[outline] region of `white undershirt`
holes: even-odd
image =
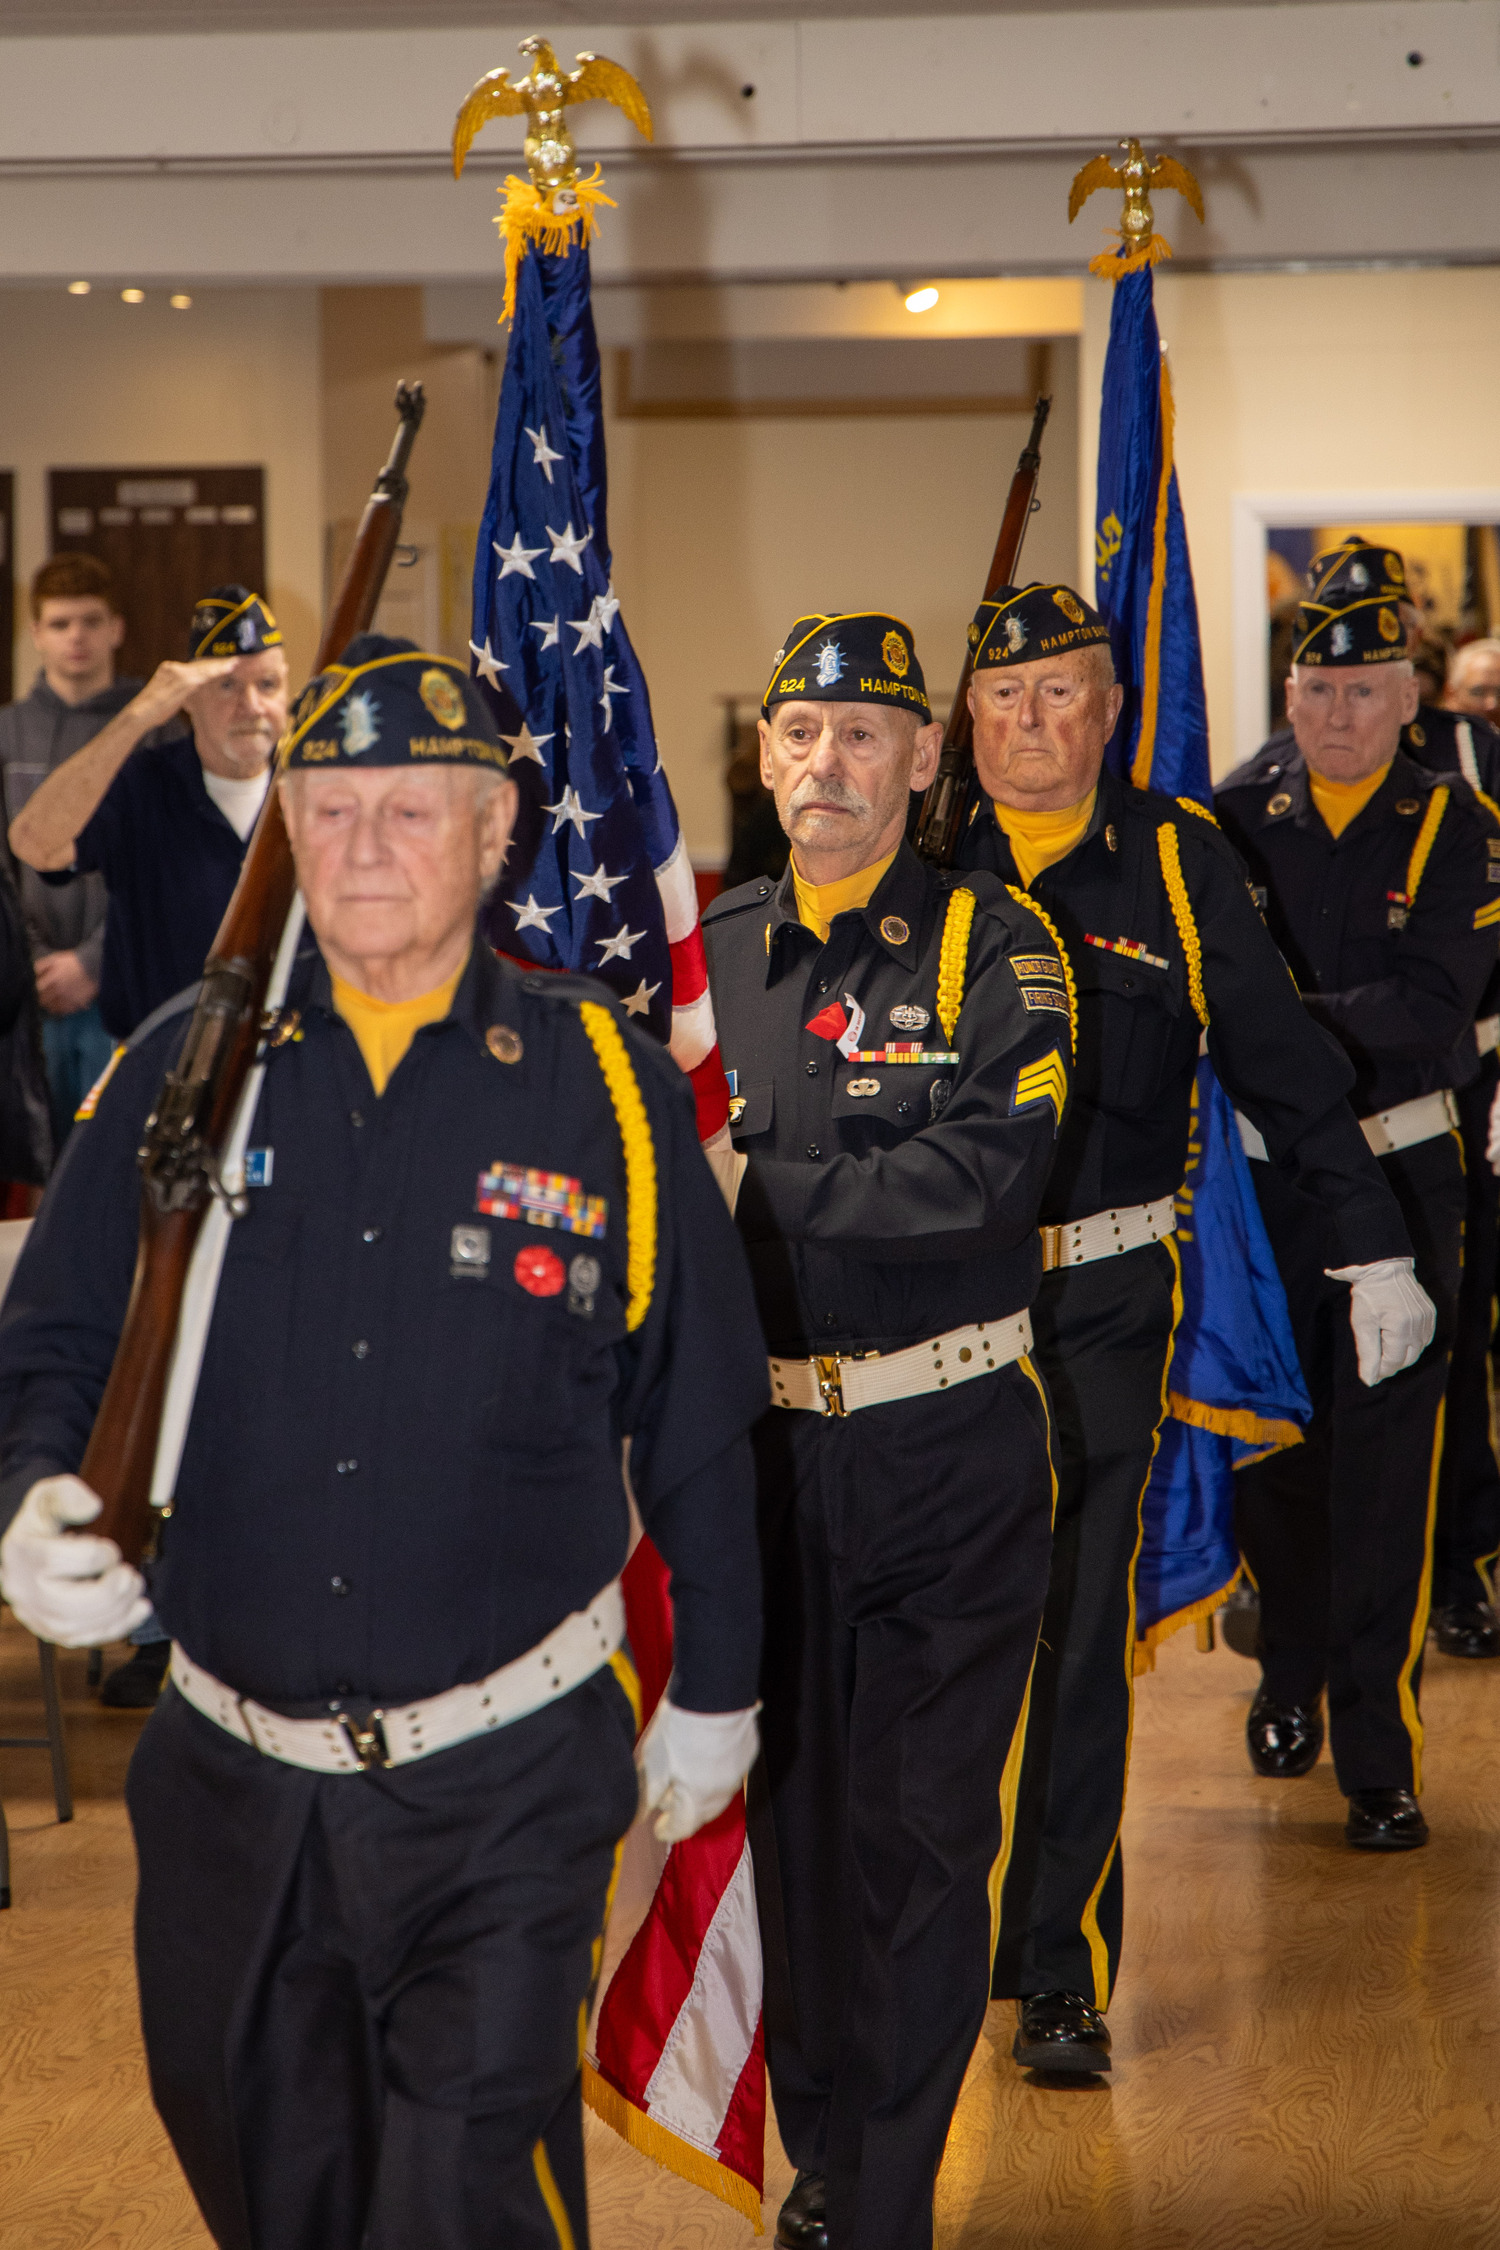
[[[231,778],[210,773],[205,767],[203,777],[207,793],[223,814],[242,842],[248,838],[259,812],[267,790],[268,776],[264,773],[245,779]]]

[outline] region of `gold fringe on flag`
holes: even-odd
[[[495,220],[505,248],[505,291],[500,322],[513,317],[517,277],[522,259],[532,245],[551,255],[563,255],[577,242],[588,245],[596,229],[595,211],[603,205],[614,209],[616,201],[603,190],[601,166],[597,162],[591,175],[576,182],[574,209],[559,212],[550,199],[529,181],[508,174],[503,190],[504,207]]]
[[[710,2193],[748,2220],[758,2236],[764,2233],[761,2200],[750,2183],[721,2162],[648,2117],[585,2060],[583,2066],[582,2091],[585,2104],[629,2144],[663,2168]]]

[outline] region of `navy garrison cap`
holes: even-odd
[[[1335,606],[1370,597],[1403,603],[1411,600],[1403,559],[1400,554],[1352,534],[1337,545],[1314,556],[1307,571],[1310,597],[1314,602]]]
[[[509,761],[494,719],[463,664],[399,638],[365,633],[350,643],[341,660],[314,678],[300,697],[282,753],[283,766],[292,769],[342,766],[467,765],[503,773]]]
[[[283,644],[283,634],[263,598],[241,585],[219,586],[200,598],[194,609],[189,626],[189,660],[247,656]]]
[[[1093,645],[1109,645],[1109,629],[1100,615],[1067,585],[1034,583],[1024,588],[1003,587],[993,599],[982,601],[967,632],[975,671],[1023,663]]]
[[[910,627],[887,612],[806,614],[795,621],[778,653],[761,708],[766,715],[774,705],[793,699],[890,705],[913,713],[925,724],[932,714]]]
[[[1377,596],[1335,603],[1308,600],[1299,607],[1294,621],[1292,659],[1294,665],[1348,667],[1403,661],[1407,658],[1407,636],[1395,599]]]

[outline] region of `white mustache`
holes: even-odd
[[[849,785],[837,780],[818,781],[810,778],[794,790],[788,804],[788,813],[794,817],[811,802],[820,801],[858,815],[868,814],[870,807],[867,801]]]

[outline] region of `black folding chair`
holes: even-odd
[[[47,1732],[40,1736],[0,1737],[0,1749],[48,1749],[51,1759],[54,1801],[59,1825],[73,1818],[73,1805],[53,1644],[37,1642]],[[0,1911],[12,1905],[9,1859],[9,1842],[3,1808],[0,1804]]]

